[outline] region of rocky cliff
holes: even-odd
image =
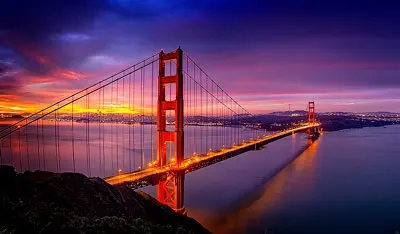
[[[151,197],[144,193],[139,193],[127,188],[114,187],[97,178],[89,178],[81,174],[67,173],[54,173],[38,171],[34,172],[16,173],[13,167],[0,166],[0,233],[113,233],[210,233],[195,220],[176,213],[170,208],[159,203]]]

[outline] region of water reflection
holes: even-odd
[[[190,210],[190,215],[194,217],[212,232],[217,234],[232,233],[246,233],[248,227],[262,226],[262,224],[257,224],[260,217],[265,215],[269,210],[279,206],[283,188],[288,181],[288,178],[297,173],[303,173],[312,174],[315,168],[316,152],[319,143],[318,140],[314,142],[309,141],[306,145],[296,152],[293,155],[287,162],[283,163],[283,168],[278,168],[273,175],[265,178],[266,183],[259,189],[248,194],[243,197],[238,206],[234,206],[230,209],[222,212],[212,214],[198,210]],[[307,180],[306,184],[302,184],[307,192],[311,194],[313,187],[312,180]],[[296,135],[293,135],[293,139],[295,139]]]
[[[4,138],[0,139],[0,164],[14,166],[18,171],[33,170],[42,170],[58,172],[78,172],[90,176],[105,177],[148,167],[156,160],[156,142],[157,126],[149,124],[143,125],[138,124],[94,123],[90,124],[86,123],[76,122],[56,121],[42,119],[11,134]],[[212,126],[197,126],[185,125],[185,146],[184,150],[185,158],[191,157],[195,154],[203,154],[211,150],[216,150],[237,142],[237,135],[227,135],[228,132],[240,131],[243,139],[248,140],[253,137],[255,131],[245,128],[238,129],[230,127]],[[173,158],[173,151],[172,144],[167,144],[167,162]],[[0,121],[0,125],[6,123]]]

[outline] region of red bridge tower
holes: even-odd
[[[308,116],[308,120],[309,124],[311,124],[315,123],[315,105],[314,101],[309,101],[308,109],[309,111]]]
[[[184,139],[183,116],[183,74],[182,51],[179,47],[176,51],[169,53],[160,52],[159,57],[158,99],[157,118],[157,153],[158,167],[164,167],[167,163],[166,152],[167,144],[168,142],[173,149],[173,163],[179,167],[184,158]],[[157,186],[157,198],[160,202],[169,206],[179,213],[186,213],[184,206],[184,170],[177,170],[168,174],[167,178],[159,182]],[[174,131],[167,131],[166,124],[166,111],[173,111],[175,118],[175,127]],[[166,76],[165,71],[165,66],[167,62],[171,62],[175,60],[176,66],[176,71],[175,75]],[[170,87],[174,84],[176,91],[175,100],[166,100],[166,85]]]
[[[314,124],[315,122],[315,105],[314,101],[309,101],[308,108],[308,124]],[[317,127],[313,128],[309,128],[308,131],[308,138],[311,139],[315,138],[319,133],[319,131]]]

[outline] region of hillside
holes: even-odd
[[[67,173],[34,172],[16,173],[13,167],[0,166],[0,233],[112,233],[210,233],[195,220],[176,213],[170,208],[159,203],[145,193],[138,193],[130,189],[110,186],[99,178],[89,178],[81,174]]]

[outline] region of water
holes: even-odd
[[[375,233],[388,233],[395,234],[400,231],[400,126],[357,129],[326,133],[304,151],[307,141],[301,133],[267,145],[266,149],[259,151],[252,151],[186,175],[185,188],[185,203],[189,216],[193,217],[214,233]],[[277,174],[275,171],[296,155],[300,156]],[[154,195],[154,187],[148,187],[144,190]]]
[[[214,233],[324,233],[386,233],[395,234],[400,233],[400,143],[400,125],[386,127],[357,129],[326,133],[310,145],[304,134],[293,135],[267,145],[263,150],[249,152],[188,174],[185,179],[185,206],[188,211],[188,215],[196,219]],[[91,176],[100,176],[114,173],[121,167],[124,172],[133,168],[137,168],[143,156],[144,164],[152,160],[154,140],[149,137],[155,130],[154,126],[142,126],[145,135],[143,152],[134,151],[132,147],[139,148],[142,142],[128,140],[129,129],[122,125],[105,126],[105,148],[100,148],[103,144],[91,145]],[[41,168],[46,159],[46,170],[55,170],[54,148],[54,126],[50,123],[44,130],[44,140],[38,135],[33,134],[33,139],[39,138],[39,144],[33,140],[29,145],[23,142],[25,137],[21,137],[21,145],[2,142],[2,163],[9,161],[22,168],[38,166],[36,158],[41,158]],[[75,124],[75,151],[77,171],[87,173],[87,153],[84,124]],[[60,136],[60,153],[61,169],[71,170],[71,133],[68,125],[61,123],[60,129],[66,128]],[[219,128],[208,128],[200,130],[205,134],[213,135],[205,149],[221,140]],[[202,127],[190,127],[185,132],[189,140],[199,143],[197,133]],[[142,189],[155,197],[155,187],[150,186]],[[100,134],[96,135],[96,129],[92,129],[90,137],[94,143]],[[133,126],[136,138],[140,138],[140,126]],[[187,152],[197,151],[194,144],[187,144]],[[111,137],[111,131],[119,131],[121,137],[117,139]],[[118,152],[120,158],[114,158]]]
[[[105,178],[116,174],[134,171],[149,167],[149,163],[156,161],[157,126],[153,125],[102,123],[94,123],[90,124],[65,122],[44,120],[43,122],[38,121],[11,134],[0,141],[0,165],[13,165],[18,171],[35,170],[41,170],[59,172],[78,172],[88,176]],[[244,128],[212,126],[199,126],[185,125],[185,132],[184,139],[185,143],[184,152],[185,158],[203,154],[236,144],[241,140],[248,140],[262,134],[273,134],[273,132],[266,133],[261,130],[255,131],[248,128]],[[171,162],[174,155],[173,144],[167,143],[166,151],[167,162]],[[167,130],[172,131],[174,125],[168,125]]]

